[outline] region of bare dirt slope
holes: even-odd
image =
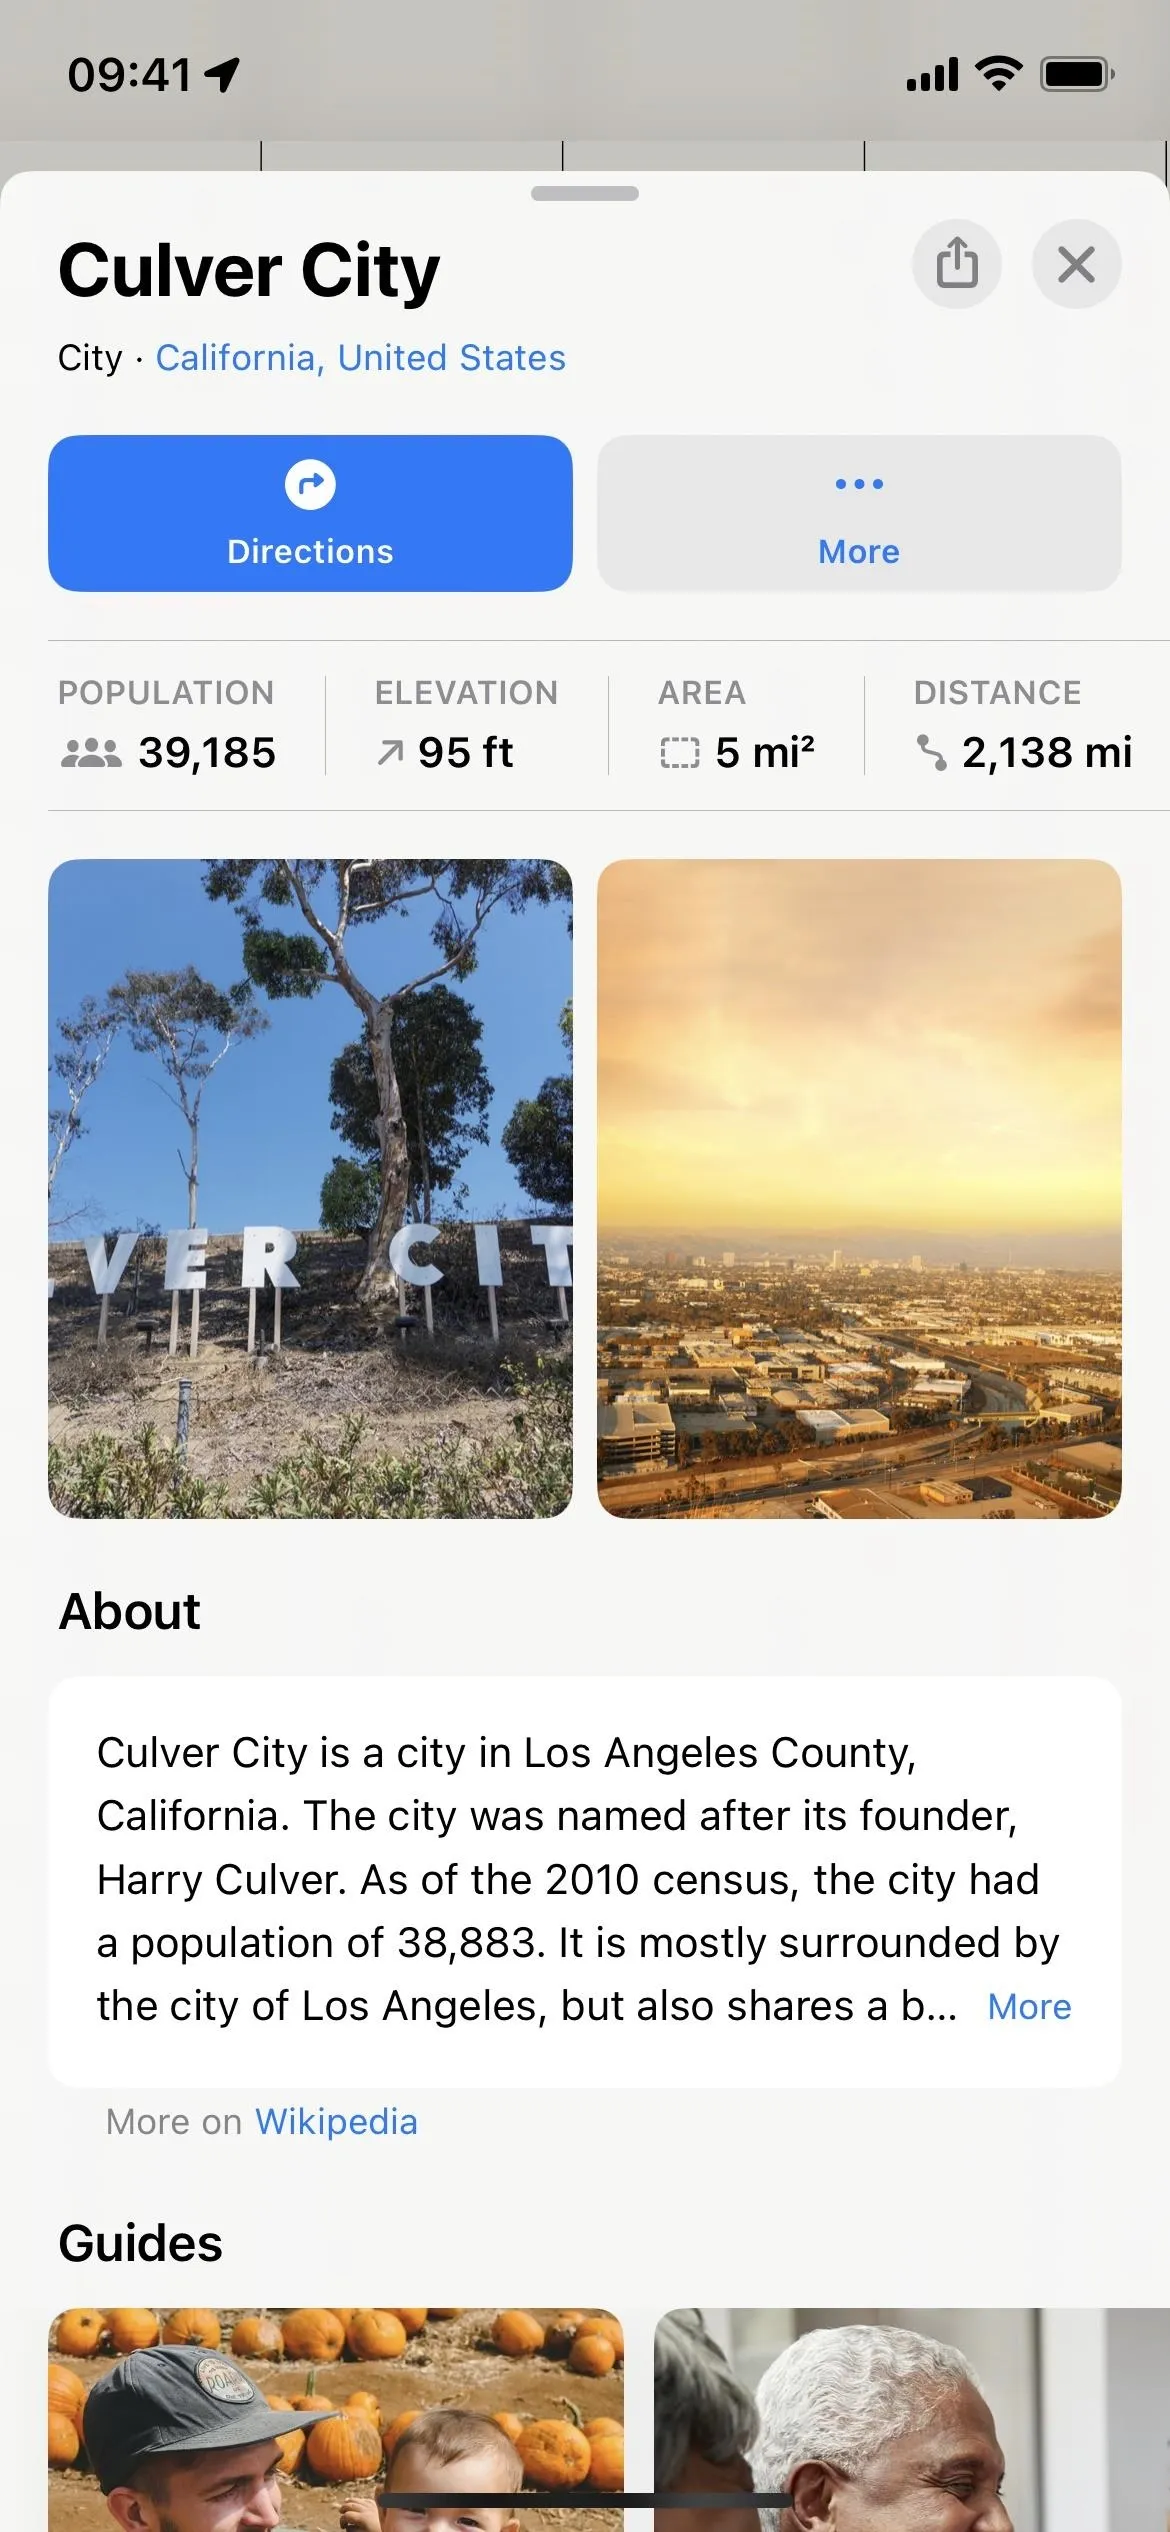
[[[166,1443],[174,1438],[180,1376],[192,1378],[188,1464],[192,1475],[222,1483],[233,1501],[307,1434],[332,1449],[348,1417],[365,1419],[364,1449],[401,1456],[440,1436],[475,1444],[492,1440],[509,1422],[515,1403],[504,1363],[528,1366],[565,1343],[568,1334],[527,1223],[498,1226],[505,1283],[498,1297],[501,1343],[492,1342],[486,1298],[475,1280],[474,1242],[468,1225],[444,1230],[439,1240],[445,1280],[433,1289],[435,1338],[428,1339],[418,1293],[416,1325],[404,1338],[392,1302],[371,1311],[355,1298],[364,1262],[364,1243],[311,1233],[300,1236],[294,1267],[301,1289],[283,1296],[282,1350],[272,1352],[273,1294],[260,1295],[259,1320],[265,1351],[247,1355],[248,1297],[240,1285],[240,1238],[211,1238],[196,1360],[189,1359],[190,1300],[183,1296],[180,1352],[167,1353],[171,1301],[162,1288],[162,1241],[144,1240],[135,1287],[135,1260],[110,1303],[107,1344],[97,1346],[99,1308],[81,1243],[60,1244],[49,1253],[56,1290],[49,1311],[49,1438],[71,1447],[101,1432],[128,1441],[149,1422]]]

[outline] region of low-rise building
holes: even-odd
[[[697,1409],[681,1409],[674,1412],[674,1420],[677,1434],[694,1440],[712,1437],[717,1440],[740,1434],[753,1434],[757,1431],[756,1401],[742,1397],[723,1401],[712,1401]]]
[[[598,1407],[598,1445],[600,1470],[611,1477],[656,1462],[673,1464],[677,1456],[676,1430],[669,1406],[662,1401],[631,1392]]]
[[[812,1441],[820,1447],[844,1439],[847,1430],[844,1417],[833,1408],[802,1408],[797,1411],[796,1422]]]

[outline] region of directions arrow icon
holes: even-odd
[[[298,491],[303,493],[307,486],[314,489],[318,488],[324,483],[325,479],[320,473],[316,472],[298,478]]]
[[[385,742],[385,751],[378,761],[380,765],[384,765],[393,759],[404,759],[404,742],[400,739],[395,739]]]
[[[203,74],[206,80],[218,80],[221,94],[226,93],[239,66],[240,57],[236,56],[210,67]]]

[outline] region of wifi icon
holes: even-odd
[[[1020,60],[1005,53],[986,55],[975,64],[976,71],[992,86],[997,90],[1005,88],[1021,70],[1023,66]]]

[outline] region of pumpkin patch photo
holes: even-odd
[[[500,2489],[501,2522],[510,2519],[509,2491],[548,2500],[522,2509],[524,2532],[617,2532],[624,2475],[624,2340],[617,2319],[588,2305],[551,2309],[503,2305],[476,2309],[371,2306],[225,2309],[75,2308],[59,2315],[50,2333],[48,2376],[48,2532],[99,2532],[114,2520],[86,2445],[86,2406],[94,2386],[141,2350],[177,2346],[223,2360],[241,2399],[244,2376],[269,2409],[288,2414],[288,2431],[279,2436],[280,2521],[311,2532],[349,2532],[378,2521],[377,2495],[430,2496],[441,2510],[445,2455],[483,2452],[482,2486]]]

